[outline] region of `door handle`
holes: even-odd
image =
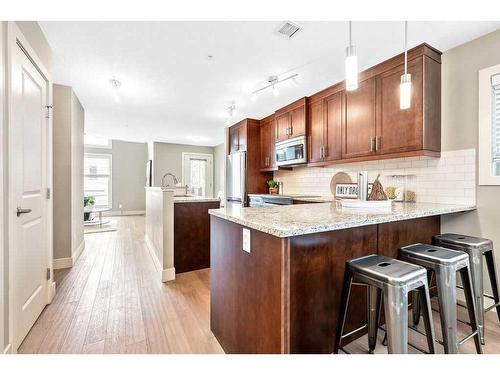
[[[32,212],[32,209],[23,208],[19,207],[17,207],[17,209],[16,214],[18,218],[21,214],[24,214]]]

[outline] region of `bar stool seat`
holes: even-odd
[[[428,270],[436,275],[436,284],[438,293],[439,309],[445,353],[450,354],[458,353],[459,342],[457,340],[457,318],[456,273],[460,273],[462,280],[466,299],[470,322],[472,327],[472,333],[459,343],[463,343],[467,339],[474,337],[477,352],[482,353],[477,322],[477,317],[473,294],[469,265],[469,259],[468,255],[462,252],[441,247],[419,243],[403,247],[399,249],[399,255],[402,260],[424,267]],[[418,301],[414,301],[414,323],[418,324],[419,310],[419,305]]]
[[[342,346],[342,340],[365,327],[361,327],[347,334],[343,333],[352,283],[360,283],[368,287],[368,336],[370,353],[375,349],[380,313],[381,304],[383,294],[388,344],[388,352],[401,354],[407,353],[408,337],[408,291],[417,290],[423,310],[430,354],[435,352],[434,341],[434,332],[432,322],[431,309],[426,270],[422,267],[381,255],[374,254],[347,261],[339,311],[334,352],[337,353]]]
[[[500,322],[500,299],[497,275],[493,251],[493,242],[488,239],[465,235],[452,233],[446,233],[439,235],[433,236],[433,244],[439,246],[464,252],[469,255],[470,270],[475,301],[477,309],[477,316],[481,343],[485,344],[484,331],[484,313],[494,308],[496,308],[498,318]],[[483,256],[486,261],[487,270],[493,295],[484,294],[483,275]],[[483,296],[495,301],[493,305],[485,309]]]

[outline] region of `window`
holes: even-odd
[[[496,65],[479,71],[479,185],[500,185],[500,65]]]
[[[111,194],[112,190],[111,185],[112,161],[112,154],[96,154],[86,153],[84,159],[84,196],[95,196],[95,207],[100,208],[111,208],[112,204]]]
[[[188,194],[197,196],[208,197],[212,197],[213,193],[213,156],[210,154],[183,153],[183,184],[188,186]]]
[[[106,138],[101,136],[90,134],[85,134],[84,137],[84,143],[85,147],[111,149],[112,147],[111,139]]]

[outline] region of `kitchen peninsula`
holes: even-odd
[[[208,210],[218,208],[220,203],[218,198],[199,197],[186,195],[175,195],[177,189],[156,187],[146,187],[146,208],[145,235],[146,243],[157,268],[160,272],[162,281],[166,282],[175,279],[175,274],[210,267],[210,239]]]
[[[226,353],[332,353],[336,330],[337,315],[346,260],[375,253],[397,258],[398,247],[418,242],[430,243],[433,235],[440,233],[440,216],[474,210],[474,205],[456,205],[425,203],[394,203],[389,211],[370,213],[339,208],[335,202],[268,207],[226,208],[211,210],[211,329]],[[366,294],[365,287],[353,287],[346,329],[351,330],[364,324],[366,320]],[[361,337],[366,332],[360,331],[345,340]]]

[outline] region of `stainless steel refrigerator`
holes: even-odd
[[[227,186],[226,187],[226,207],[230,208],[235,206],[246,207],[246,152],[242,151],[238,152],[234,152],[227,156],[226,175]]]

